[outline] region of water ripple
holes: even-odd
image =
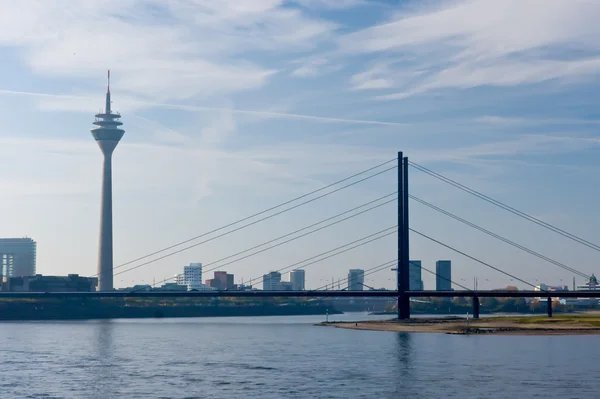
[[[467,337],[438,334],[402,334],[344,330],[311,326],[311,322],[321,320],[303,317],[268,323],[265,318],[243,319],[244,329],[234,320],[189,319],[182,323],[159,320],[140,322],[119,321],[58,323],[2,323],[0,330],[0,385],[1,397],[54,398],[228,398],[232,397],[289,398],[396,398],[400,397],[437,398],[490,397],[597,398],[596,377],[600,369],[595,359],[600,358],[600,337],[588,336],[513,337],[491,336]]]

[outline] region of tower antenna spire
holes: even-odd
[[[105,112],[107,115],[111,114],[111,102],[110,83],[110,70],[108,70],[107,79],[107,89],[105,107]]]

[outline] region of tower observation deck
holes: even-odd
[[[113,290],[113,239],[112,216],[112,154],[125,132],[121,127],[120,114],[111,112],[110,71],[108,71],[108,79],[105,108],[104,112],[95,115],[96,120],[92,123],[98,127],[91,129],[92,134],[103,154],[103,166],[99,242],[98,267],[98,290],[103,291],[109,291]]]

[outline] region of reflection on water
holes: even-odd
[[[410,333],[401,332],[396,334],[397,348],[397,354],[398,362],[402,370],[406,372],[410,371],[412,358],[413,357],[411,335]]]
[[[272,398],[303,397],[334,398],[439,398],[490,397],[597,398],[596,376],[600,370],[596,360],[600,354],[600,336],[558,336],[536,337],[501,336],[459,336],[429,333],[424,334],[346,330],[312,325],[323,320],[321,316],[206,319],[134,320],[0,323],[0,397],[115,398],[186,398],[199,397],[214,398],[249,397]],[[361,320],[365,315],[342,315],[349,320]]]
[[[395,352],[397,361],[394,369],[395,381],[395,392],[401,392],[407,397],[419,397],[419,392],[412,386],[411,382],[413,379],[414,357],[415,355],[413,345],[414,345],[411,333],[400,332],[395,334],[396,348]]]
[[[96,348],[95,352],[100,359],[107,359],[112,357],[114,348],[113,343],[113,331],[115,327],[115,322],[112,320],[99,320],[92,323],[96,325],[93,329],[95,337],[94,343]]]
[[[92,344],[94,350],[90,355],[90,361],[94,366],[97,372],[93,373],[93,378],[96,390],[99,395],[106,392],[110,392],[113,388],[115,373],[119,372],[118,362],[115,362],[115,350],[113,338],[113,332],[115,328],[115,322],[112,320],[99,320],[91,322],[94,338]]]

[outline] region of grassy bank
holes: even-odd
[[[590,327],[600,327],[600,315],[596,314],[567,314],[563,315],[555,315],[551,318],[544,316],[525,316],[521,317],[517,316],[505,317],[501,317],[497,318],[506,322],[511,322],[522,325],[529,325],[546,326],[559,325],[579,327],[585,326]]]

